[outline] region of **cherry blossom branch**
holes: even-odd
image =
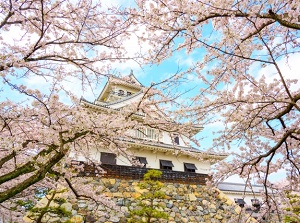
[[[260,155],[256,158],[253,159],[245,163],[241,170],[241,174],[243,171],[245,166],[249,165],[250,166],[254,166],[259,163],[262,159],[267,157],[276,152],[276,150],[280,148],[282,145],[287,139],[289,137],[294,133],[298,135],[300,135],[300,130],[298,129],[291,129],[286,132],[276,144],[276,145],[272,147],[269,151],[264,154]]]

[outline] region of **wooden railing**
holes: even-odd
[[[150,168],[145,168],[132,166],[114,165],[107,164],[97,165],[93,165],[81,162],[80,164],[82,167],[79,172],[79,176],[98,177],[110,178],[138,180],[142,180],[144,175]],[[203,174],[191,172],[184,172],[160,169],[162,172],[162,177],[160,180],[164,182],[168,182],[188,184],[196,184],[205,185],[207,179],[211,177],[206,174]]]

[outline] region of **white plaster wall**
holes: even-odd
[[[174,145],[172,144],[176,145],[177,144],[173,143],[172,138],[172,134],[168,132],[161,132],[160,135],[160,141],[165,143],[167,144]],[[186,137],[180,135],[179,138],[179,145],[185,147],[187,147],[189,143],[190,140]]]
[[[114,89],[112,90],[122,90],[126,92],[128,92],[128,91],[133,93],[133,94],[139,91],[138,89],[127,86],[121,85],[115,85],[111,87]]]
[[[116,104],[110,105],[110,107],[116,109],[121,108],[128,105],[136,102],[141,100],[141,99],[143,95],[144,94],[140,94],[132,98],[121,102]]]
[[[188,137],[181,135],[180,138],[182,139],[180,143],[182,142],[184,144],[181,146],[190,146],[190,139]]]
[[[163,131],[159,131],[158,136],[158,140],[151,139],[147,139],[147,140],[155,142],[161,142],[165,144],[171,145],[175,145],[176,146],[177,144],[172,142],[172,139],[170,133]],[[179,136],[179,146],[185,147],[189,147],[190,145],[190,141],[187,137],[183,136]],[[135,138],[136,135],[136,130],[128,130],[128,134]]]
[[[79,161],[86,161],[85,155],[84,157],[83,155],[76,153],[78,152],[70,152],[69,157],[72,159]]]
[[[175,156],[174,154],[170,153],[166,153],[150,151],[144,150],[145,151],[135,150],[134,153],[137,156],[142,156],[147,158],[148,163],[147,167],[152,168],[158,169],[160,168],[160,164],[159,160],[168,160],[172,161],[173,165],[174,165],[173,170],[178,171],[184,171],[184,163],[191,163],[195,164],[197,168],[196,173],[209,173],[210,169],[210,163],[208,162],[202,162],[198,160],[195,158],[184,155]]]
[[[146,157],[148,163],[147,166],[149,168],[159,169],[160,167],[160,160],[171,160],[174,166],[173,169],[175,171],[184,171],[184,163],[194,163],[197,168],[196,173],[202,173],[206,174],[210,173],[210,162],[208,161],[199,161],[198,159],[184,155],[180,155],[176,156],[175,155],[171,153],[157,152],[149,150],[135,149],[131,149],[133,150],[130,150],[134,156]],[[104,149],[95,149],[90,151],[91,155],[95,161],[101,162],[100,161],[100,156],[101,152],[111,152]],[[117,159],[117,165],[126,165],[130,166],[132,165],[127,158],[122,156],[118,156]]]

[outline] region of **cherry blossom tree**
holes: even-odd
[[[33,1],[29,0],[15,1],[5,0],[0,2],[0,77],[2,82],[0,104],[0,214],[6,219],[19,222],[24,215],[24,206],[18,204],[35,199],[36,191],[41,188],[55,189],[58,184],[63,184],[71,189],[77,197],[92,197],[93,192],[72,178],[72,173],[65,166],[69,161],[70,151],[80,154],[92,162],[90,147],[104,146],[111,148],[114,152],[127,154],[122,143],[113,140],[127,135],[126,130],[131,129],[139,124],[130,117],[134,109],[127,112],[107,115],[94,112],[80,106],[80,100],[65,87],[65,82],[71,79],[77,81],[84,91],[91,84],[97,83],[102,76],[109,76],[110,62],[117,62],[121,63],[130,60],[136,60],[138,56],[126,57],[127,53],[123,43],[124,38],[128,38],[132,21],[128,18],[114,14],[112,9],[101,6],[100,2],[86,1],[55,1],[49,0]],[[37,79],[47,83],[41,92],[36,86],[27,84]],[[104,202],[104,197],[94,195],[93,200]],[[68,96],[71,102],[65,103],[59,98]],[[111,119],[121,124],[112,124]],[[145,92],[145,99],[150,91]]]
[[[20,1],[5,0],[0,2],[0,45],[1,49],[0,58],[0,77],[2,81],[0,100],[0,210],[1,217],[13,222],[20,222],[26,211],[27,204],[33,205],[37,202],[39,191],[57,191],[62,184],[77,198],[90,199],[94,202],[114,207],[104,196],[94,193],[93,186],[85,183],[84,178],[75,177],[79,173],[69,168],[74,154],[85,158],[88,162],[93,163],[95,158],[91,153],[92,149],[105,147],[115,154],[126,156],[130,160],[133,156],[126,149],[126,144],[120,139],[133,137],[129,130],[138,129],[145,125],[187,135],[191,133],[191,124],[185,125],[176,125],[167,118],[158,119],[158,104],[170,100],[164,95],[154,89],[155,83],[149,89],[145,88],[142,100],[125,109],[121,112],[101,113],[81,105],[80,100],[75,94],[77,89],[69,90],[65,84],[74,79],[84,91],[94,84],[99,82],[102,76],[110,77],[110,63],[122,63],[131,60],[139,63],[140,55],[131,53],[129,58],[124,42],[136,30],[132,18],[115,13],[117,9],[104,7],[99,2],[66,0],[62,1],[43,0],[39,1],[24,0]],[[137,112],[147,114],[147,120],[143,123],[137,121],[133,116]],[[43,81],[42,87],[30,84],[36,80]],[[43,215],[35,217],[39,220]],[[155,100],[151,99],[155,94]]]
[[[266,185],[265,193],[269,194],[267,188],[270,184],[270,178],[273,173],[284,170],[292,190],[299,190],[300,140],[300,107],[299,68],[299,55],[300,5],[295,1],[257,1],[253,0],[243,1],[213,0],[209,1],[193,0],[172,1],[156,0],[137,0],[138,9],[132,9],[129,13],[144,26],[145,32],[141,38],[152,46],[148,62],[156,63],[170,57],[176,52],[185,50],[194,60],[193,65],[187,70],[188,78],[194,73],[194,81],[200,81],[198,94],[182,108],[180,116],[184,116],[204,125],[219,123],[224,127],[215,137],[213,148],[234,152],[234,156],[229,162],[221,164],[215,179],[224,179],[231,175],[236,174],[248,179],[247,184],[253,179],[258,183]],[[277,202],[267,196],[266,200],[269,205]],[[192,56],[197,52],[198,59]]]
[[[0,200],[3,208],[15,208],[18,212],[23,208],[16,205],[22,201],[26,201],[34,198],[36,189],[45,188],[54,189],[58,186],[64,185],[70,188],[78,198],[92,198],[99,203],[105,199],[102,196],[94,197],[92,188],[87,189],[88,185],[83,185],[84,181],[74,177],[78,173],[72,172],[64,165],[70,163],[72,158],[69,155],[71,151],[76,154],[83,157],[92,162],[94,157],[90,155],[92,148],[98,148],[105,147],[109,148],[116,153],[128,155],[125,149],[120,142],[113,140],[122,137],[126,137],[126,130],[136,127],[135,121],[125,121],[128,117],[116,113],[108,115],[90,111],[80,106],[73,105],[69,106],[58,101],[58,95],[53,94],[49,97],[41,97],[38,102],[34,101],[31,105],[24,106],[8,101],[1,103],[1,136],[2,140],[1,159],[1,185]],[[111,124],[112,118],[123,125]]]
[[[89,148],[97,146],[106,146],[116,152],[129,156],[123,144],[115,139],[126,136],[128,129],[138,129],[139,123],[132,119],[133,113],[139,109],[148,114],[146,125],[188,135],[191,131],[190,126],[176,125],[168,120],[158,120],[151,110],[154,104],[172,100],[161,93],[162,98],[156,102],[145,100],[135,105],[130,110],[110,115],[97,113],[79,106],[79,99],[64,87],[64,83],[71,78],[78,80],[83,89],[92,84],[98,82],[101,76],[109,76],[110,62],[122,63],[131,60],[139,62],[141,57],[152,63],[157,63],[171,56],[174,52],[184,50],[190,53],[200,50],[205,56],[199,58],[187,72],[176,76],[172,83],[180,83],[177,79],[193,73],[202,83],[199,92],[189,103],[183,104],[177,115],[178,119],[191,119],[191,123],[206,125],[220,121],[225,128],[216,137],[213,149],[229,150],[239,148],[230,162],[221,164],[216,178],[223,179],[232,174],[238,174],[243,177],[259,179],[258,183],[264,184],[268,196],[269,176],[280,170],[286,170],[292,190],[299,190],[299,107],[300,91],[296,84],[300,74],[290,75],[289,68],[295,67],[294,58],[299,57],[299,4],[295,1],[245,1],[237,2],[212,0],[208,2],[195,0],[168,1],[158,0],[136,0],[136,7],[123,10],[121,14],[115,9],[103,8],[99,2],[66,0],[62,1],[33,1],[29,0],[15,1],[5,0],[0,2],[0,74],[3,84],[1,91],[5,93],[9,87],[19,94],[20,100],[13,100],[7,95],[1,93],[0,112],[0,135],[1,139],[0,154],[0,203],[1,213],[8,214],[10,210],[22,211],[22,207],[16,207],[16,200],[33,198],[35,188],[55,188],[58,183],[63,183],[71,189],[77,197],[93,195],[82,192],[93,191],[85,187],[76,187],[70,172],[64,166],[71,150],[83,153],[86,158],[90,159]],[[128,56],[126,48],[123,43],[134,31],[142,27],[143,32],[136,32],[140,44],[144,41],[152,45],[148,54],[139,54]],[[38,77],[49,83],[43,92],[29,86],[25,83]],[[73,103],[67,104],[60,100],[61,92],[70,97]],[[144,100],[158,92],[145,89]],[[271,207],[275,201],[266,195],[266,202]],[[102,196],[93,199],[104,201]]]

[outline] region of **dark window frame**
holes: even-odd
[[[124,96],[125,95],[125,91],[121,89],[119,89],[118,92],[118,96]]]
[[[197,169],[198,168],[194,165],[196,164],[190,163],[184,163],[184,171],[187,172],[194,172],[195,173]]]
[[[246,203],[244,200],[245,199],[239,198],[234,198],[235,203],[241,207],[241,208],[245,208],[244,207]]]
[[[137,160],[142,164],[144,164],[143,168],[144,167],[145,168],[148,163],[146,157],[141,157],[137,156],[136,155],[135,160]]]
[[[159,160],[160,162],[160,169],[171,170],[172,170],[173,166],[174,168],[174,163],[173,165],[172,161],[168,160]]]
[[[105,164],[116,165],[116,154],[113,153],[101,152],[100,160],[101,164]]]
[[[255,198],[253,199],[251,199],[251,203],[253,207],[254,207],[256,211],[259,211],[261,207],[261,203],[259,199]]]
[[[180,145],[180,141],[179,136],[174,136],[174,143],[178,145]]]
[[[252,201],[251,202],[253,206],[256,205],[260,205],[260,203],[259,199],[255,198],[250,200]]]

